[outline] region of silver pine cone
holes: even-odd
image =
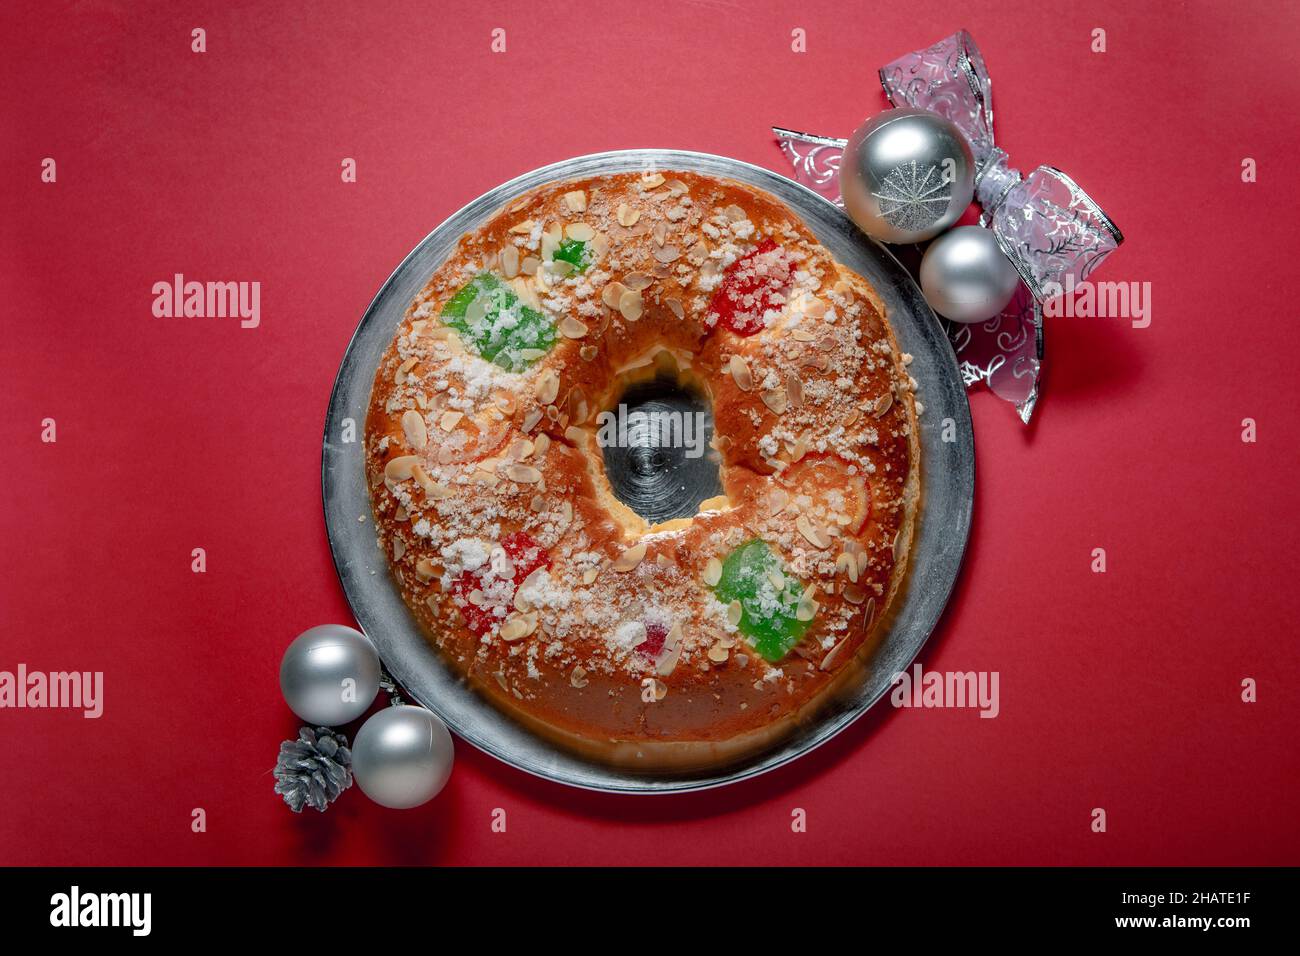
[[[275,792],[281,795],[290,808],[297,814],[306,804],[321,812],[346,789],[352,785],[351,756],[346,737],[325,727],[310,728],[305,726],[300,729],[298,739],[284,741],[281,745],[274,775],[276,779]]]

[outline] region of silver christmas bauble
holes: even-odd
[[[1020,282],[1019,275],[999,246],[991,230],[975,225],[956,227],[933,241],[924,253],[919,270],[920,284],[927,302],[941,315],[962,324],[983,321],[1001,313],[1009,303]]]
[[[952,225],[962,215],[973,199],[975,166],[970,146],[959,128],[950,121],[928,110],[889,109],[864,123],[849,138],[840,163],[841,196],[853,221],[871,237],[890,243],[912,243],[930,238]]]
[[[419,806],[438,794],[450,776],[454,754],[451,737],[446,727],[438,717],[423,707],[402,705],[387,708],[372,715],[357,733],[351,751],[354,778],[361,790],[373,801],[388,808],[403,809]]]
[[[303,720],[313,725],[338,726],[359,718],[370,706],[379,690],[380,660],[374,645],[359,631],[341,625],[329,624],[311,628],[299,635],[285,651],[280,668],[280,685],[286,704]]]

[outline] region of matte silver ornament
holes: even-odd
[[[285,651],[280,668],[280,685],[286,704],[303,720],[313,725],[340,726],[358,718],[369,708],[379,690],[380,662],[376,649],[366,636],[351,627],[329,624],[310,628],[297,637]]]
[[[1021,280],[1019,275],[999,246],[991,230],[975,225],[956,227],[933,241],[926,250],[919,269],[920,285],[927,301],[942,316],[961,323],[981,322],[1001,313],[1011,300]]]
[[[854,222],[870,236],[889,243],[913,243],[933,237],[956,222],[973,200],[975,166],[970,146],[958,126],[933,112],[915,109],[889,109],[865,122],[848,139],[839,168],[841,193],[846,208]]]
[[[357,733],[352,749],[352,772],[358,786],[373,801],[388,808],[405,809],[421,805],[439,794],[450,775],[454,757],[453,743],[447,728],[437,716],[422,707],[402,705],[384,709],[370,717]]]

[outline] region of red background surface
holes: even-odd
[[[1299,863],[1297,722],[1297,451],[1295,314],[1297,5],[1040,3],[1013,6],[701,2],[570,4],[315,4],[298,11],[245,3],[7,5],[1,14],[3,301],[0,668],[104,670],[106,714],[96,722],[69,711],[0,710],[0,863],[88,863],[1269,863]],[[351,620],[328,555],[319,501],[320,432],[331,381],[358,318],[396,262],[445,216],[497,183],[543,163],[605,149],[661,145],[715,152],[784,170],[769,124],[843,134],[884,105],[874,68],[965,26],[977,37],[996,83],[997,137],[1021,170],[1045,162],[1065,168],[1114,216],[1128,238],[1098,278],[1152,282],[1153,324],[1142,331],[1116,319],[1049,319],[1046,395],[1031,429],[988,392],[972,394],[978,453],[976,516],[966,566],[946,618],[920,657],[927,669],[1000,671],[1001,715],[880,708],[822,750],[762,779],[718,791],[672,798],[603,797],[537,781],[458,742],[456,772],[441,797],[414,812],[383,811],[354,788],[327,814],[292,815],[271,791],[276,745],[298,727],[277,691],[278,656],[294,635],[314,623]],[[262,282],[262,327],[243,331],[231,320],[153,318],[151,285],[174,275]],[[489,53],[489,32],[507,28],[508,54]],[[1092,548],[1107,548],[1109,572],[1089,572]],[[208,573],[190,573],[191,548],[207,549]],[[40,421],[57,419],[58,444],[41,444]],[[340,182],[341,158],[357,158],[358,182]],[[1108,833],[1090,832],[1091,808],[1107,809]],[[1259,182],[1240,182],[1244,156],[1259,161]],[[1092,28],[1108,30],[1108,52],[1090,53]],[[1259,682],[1258,703],[1239,700],[1244,676]],[[1259,442],[1240,441],[1242,418],[1258,420]],[[45,156],[57,158],[57,184],[39,181]],[[207,53],[189,51],[194,26],[207,29]],[[808,53],[791,53],[792,28],[807,30]],[[794,807],[808,811],[807,833],[790,832]],[[207,810],[208,832],[190,832],[194,807]],[[507,810],[507,833],[489,830],[496,807]]]

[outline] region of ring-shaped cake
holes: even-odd
[[[870,652],[903,585],[920,487],[916,388],[876,295],[864,278],[838,264],[780,200],[739,182],[687,172],[647,171],[555,183],[532,190],[468,235],[417,295],[377,369],[365,429],[366,467],[378,537],[404,599],[431,641],[475,688],[533,730],[588,757],[649,769],[726,763],[767,745],[814,711]],[[665,376],[708,397],[715,421],[712,445],[724,494],[704,501],[694,515],[650,525],[613,494],[600,449],[619,437],[610,413],[630,387]]]

